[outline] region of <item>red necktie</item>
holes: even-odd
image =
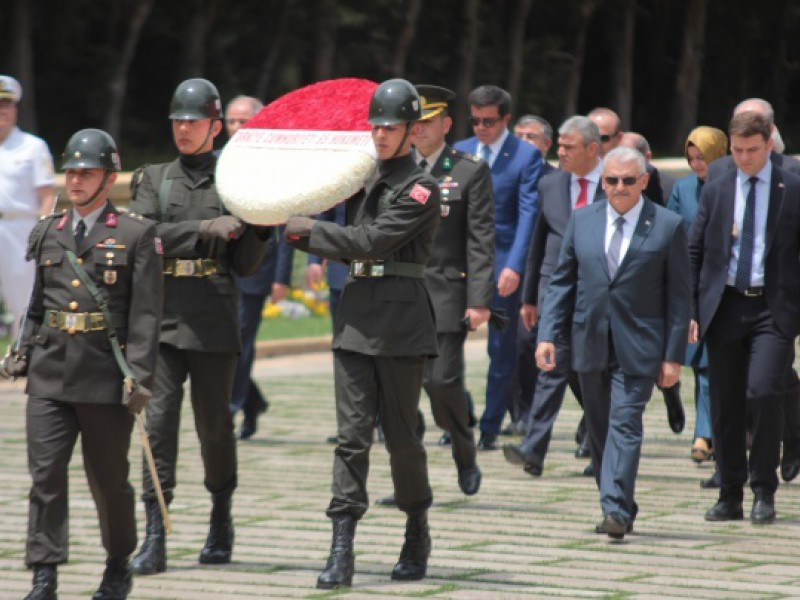
[[[585,178],[579,178],[578,182],[580,186],[580,191],[574,208],[577,209],[586,206],[588,200],[587,193],[589,180]]]

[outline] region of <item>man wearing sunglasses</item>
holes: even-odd
[[[503,333],[490,328],[488,346],[490,361],[487,383],[486,406],[480,422],[481,433],[478,448],[484,450],[498,450],[497,440],[503,417],[510,405],[516,358],[516,337],[520,304],[520,280],[523,273],[536,215],[538,197],[537,186],[542,167],[542,154],[534,145],[526,143],[510,134],[507,127],[510,120],[511,96],[498,86],[485,85],[472,90],[468,99],[475,136],[456,143],[455,149],[475,155],[485,160],[491,169],[495,212],[495,269],[496,287],[491,309],[505,311],[509,319],[508,327]]]
[[[618,540],[631,531],[638,509],[633,496],[643,434],[642,415],[655,383],[668,388],[678,380],[687,342],[689,319],[689,266],[686,233],[678,216],[646,199],[642,194],[648,179],[644,157],[637,150],[619,147],[605,156],[602,185],[608,199],[573,212],[565,233],[558,265],[553,273],[541,313],[536,359],[540,370],[550,372],[558,367],[555,342],[571,335],[572,368],[578,373],[587,421],[593,466],[599,490],[603,519],[595,530]]]

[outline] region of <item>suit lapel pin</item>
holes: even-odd
[[[784,183],[780,182],[778,184],[778,188],[785,188]]]

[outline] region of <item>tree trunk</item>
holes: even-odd
[[[35,78],[31,32],[31,7],[32,3],[27,0],[16,0],[13,17],[11,59],[12,72],[21,84],[23,91],[23,97],[18,116],[18,123],[21,129],[35,133],[37,129],[37,124],[35,98]]]
[[[283,7],[279,20],[277,30],[273,36],[270,36],[273,40],[268,49],[262,64],[257,83],[253,95],[263,101],[267,98],[267,93],[271,84],[275,68],[282,53],[289,30],[288,25],[295,0],[284,0]]]
[[[452,118],[454,122],[451,134],[454,140],[466,137],[468,129],[467,124],[469,109],[467,102],[467,98],[473,86],[474,65],[478,42],[478,15],[480,0],[465,0],[463,12],[462,31],[457,50],[457,56],[458,72],[455,89],[457,96],[455,113]]]
[[[532,3],[532,0],[517,0],[509,31],[509,69],[506,89],[511,96],[513,102],[517,106],[524,54],[524,48],[526,27]]]
[[[697,122],[698,104],[703,65],[707,8],[708,0],[693,0],[687,4],[683,39],[680,60],[677,70],[674,98],[671,111],[669,145],[670,152],[682,154],[686,137]]]
[[[774,12],[776,17],[775,30],[773,71],[772,84],[772,103],[775,113],[776,123],[781,123],[786,113],[789,85],[793,78],[798,66],[797,62],[790,62],[787,42],[789,38],[796,30],[796,13],[793,9],[790,0],[783,0]]]
[[[317,51],[314,57],[312,76],[314,82],[332,78],[335,52],[336,48],[337,14],[337,0],[318,0],[317,7],[317,17],[315,27],[315,39]]]
[[[404,77],[409,50],[414,39],[421,6],[423,0],[409,0],[405,16],[403,27],[397,39],[393,58],[391,66],[391,75],[394,77]]]
[[[121,51],[116,61],[116,66],[110,78],[109,85],[109,106],[106,116],[104,128],[109,133],[119,146],[121,137],[121,118],[127,87],[127,80],[129,69],[135,55],[142,29],[153,7],[154,0],[137,0],[128,18],[128,27]]]
[[[602,0],[583,0],[578,9],[578,20],[575,35],[575,44],[572,59],[567,78],[563,104],[564,108],[562,119],[577,113],[578,102],[586,47],[586,40],[589,26],[592,17]]]
[[[615,39],[619,39],[619,43],[614,44],[614,54],[615,58],[614,71],[614,100],[613,106],[620,117],[622,129],[626,130],[630,129],[632,121],[633,97],[633,76],[634,42],[637,4],[636,0],[621,0],[620,4],[621,24],[620,30],[614,33]]]
[[[186,35],[182,37],[184,41],[180,72],[182,79],[204,76],[206,63],[206,55],[207,35],[214,21],[219,0],[193,0],[188,3],[187,9],[191,15],[185,30]]]

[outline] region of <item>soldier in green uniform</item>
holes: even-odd
[[[439,356],[427,362],[423,386],[430,399],[435,422],[452,439],[452,454],[457,469],[459,486],[464,494],[473,495],[480,489],[481,473],[476,461],[476,447],[469,421],[468,397],[464,386],[464,359],[463,348],[468,329],[473,330],[489,320],[493,291],[494,239],[494,210],[491,174],[487,164],[474,156],[452,149],[444,140],[453,123],[448,113],[449,103],[457,96],[450,89],[431,85],[416,85],[421,101],[422,115],[418,132],[413,138],[415,159],[419,166],[437,180],[441,196],[441,220],[435,238],[432,255],[426,269],[426,284],[435,308]],[[394,505],[395,497],[379,499],[380,505]]]
[[[129,476],[128,452],[135,413],[143,410],[152,389],[162,301],[162,263],[153,222],[118,211],[108,200],[120,164],[115,143],[106,132],[88,128],[73,135],[66,147],[62,169],[66,170],[66,192],[73,207],[60,214],[43,218],[31,233],[27,258],[36,262],[35,283],[18,349],[4,360],[2,374],[13,377],[27,375],[26,425],[29,466],[32,480],[25,562],[34,569],[33,587],[28,600],[56,599],[57,565],[68,560],[68,466],[75,443],[80,433],[85,472],[98,512],[102,542],[108,556],[102,582],[93,599],[125,598],[132,587],[128,558],[136,547],[135,502]],[[123,368],[127,368],[139,385],[135,391],[123,391]],[[123,349],[125,358],[115,356],[114,347]]]
[[[247,276],[258,267],[266,250],[271,228],[251,227],[227,212],[217,193],[214,180],[216,160],[212,142],[222,129],[220,96],[212,83],[203,79],[190,79],[179,84],[173,96],[170,113],[173,137],[180,157],[169,163],[148,166],[134,173],[131,209],[156,221],[164,253],[164,310],[153,399],[147,409],[148,430],[161,486],[167,503],[172,500],[176,481],[179,424],[184,381],[191,379],[191,399],[205,472],[204,483],[212,498],[209,535],[199,557],[200,564],[230,563],[233,545],[232,496],[237,484],[236,444],[229,406],[240,342],[236,289],[232,274]],[[134,573],[143,575],[161,572],[167,568],[164,526],[149,471],[144,464],[143,495],[147,521],[145,541],[132,563]]]
[[[395,580],[416,580],[424,577],[431,545],[426,513],[432,501],[424,447],[415,434],[425,359],[437,355],[434,315],[424,278],[439,218],[439,191],[434,180],[418,167],[410,154],[411,136],[420,116],[420,98],[412,85],[401,78],[384,82],[374,92],[368,112],[378,159],[378,174],[363,191],[346,201],[346,226],[295,216],[287,222],[286,235],[290,244],[317,256],[349,263],[350,275],[343,289],[333,340],[338,439],[333,468],[332,499],[326,512],[333,522],[333,543],[326,568],[318,579],[317,586],[325,589],[351,585],[354,568],[353,543],[356,522],[368,508],[366,483],[375,416],[379,413],[388,450],[398,507],[408,515],[403,549],[391,575]]]

